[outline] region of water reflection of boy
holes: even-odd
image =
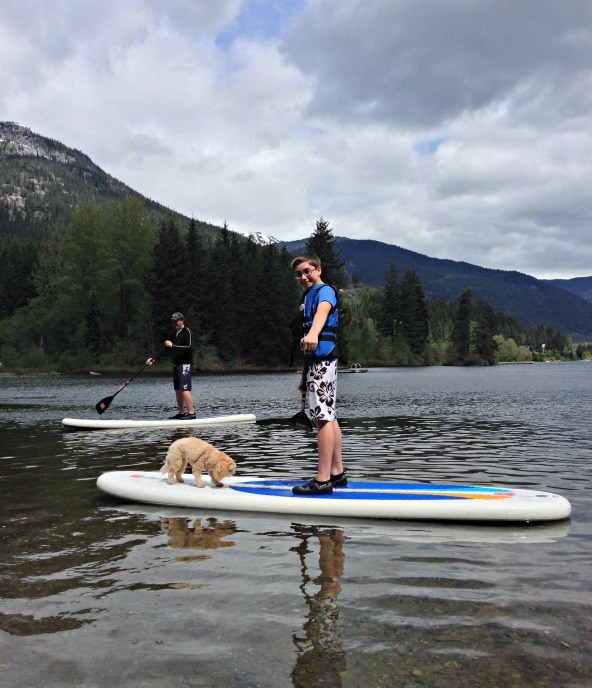
[[[344,568],[343,544],[345,540],[344,532],[340,529],[336,528],[329,531],[313,530],[303,535],[300,544],[292,549],[299,554],[301,562],[302,582],[301,589],[308,607],[307,619],[303,627],[304,637],[293,634],[293,641],[298,651],[296,663],[291,673],[293,686],[300,687],[315,685],[330,685],[338,688],[342,685],[341,675],[346,669],[345,653],[343,649],[341,628],[339,624],[339,609],[336,603],[336,599],[342,588],[339,580],[343,574]],[[305,556],[312,551],[308,548],[309,540],[313,535],[317,535],[320,545],[319,558],[320,576],[314,579],[308,575]],[[311,582],[320,585],[320,589],[313,596],[308,593],[306,587]]]

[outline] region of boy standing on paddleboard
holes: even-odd
[[[315,253],[304,253],[294,258],[291,263],[295,278],[306,293],[301,307],[303,318],[303,335],[300,345],[304,355],[304,361],[301,380],[298,388],[301,394],[306,394],[307,404],[318,430],[318,466],[317,475],[309,481],[292,489],[295,494],[304,495],[331,494],[334,488],[348,485],[342,461],[342,433],[336,417],[336,387],[337,365],[336,336],[338,317],[337,293],[333,287],[324,283],[321,278],[321,260]]]
[[[175,329],[174,340],[167,340],[162,348],[153,356],[147,359],[146,364],[151,366],[168,347],[171,351],[173,362],[173,381],[178,409],[178,413],[170,418],[178,420],[190,420],[196,418],[191,394],[192,382],[191,378],[192,372],[193,352],[192,335],[191,331],[185,324],[185,316],[179,312],[174,312],[171,317],[172,324]]]

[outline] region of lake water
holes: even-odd
[[[186,687],[380,686],[584,688],[592,685],[590,616],[592,556],[592,363],[561,363],[476,368],[372,369],[366,374],[338,376],[339,408],[349,475],[359,478],[498,484],[559,492],[573,503],[572,521],[536,526],[473,526],[191,511],[127,504],[106,498],[96,491],[95,481],[102,471],[127,468],[159,469],[169,443],[183,433],[166,430],[63,432],[60,421],[64,416],[97,418],[94,403],[117,390],[123,380],[111,377],[0,377],[0,496],[2,507],[0,550],[0,685],[9,687]],[[315,436],[291,427],[288,419],[299,410],[296,373],[241,375],[197,375],[193,394],[199,416],[253,411],[257,424],[209,426],[199,430],[200,436],[236,458],[238,475],[309,477],[315,471]],[[176,411],[170,379],[140,376],[116,397],[105,418],[166,417]]]

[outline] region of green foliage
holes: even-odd
[[[4,318],[13,314],[15,310],[27,304],[36,294],[32,276],[37,262],[38,248],[36,242],[22,241],[15,239],[4,238],[0,240],[0,319]]]
[[[577,359],[582,360],[588,360],[588,361],[592,360],[592,343],[580,343],[576,348],[575,355]]]
[[[453,357],[451,363],[461,364],[468,361],[470,352],[471,328],[472,304],[472,291],[468,289],[461,294],[458,300],[458,306],[453,322],[452,345],[452,353]]]
[[[316,224],[316,229],[306,242],[306,251],[314,253],[321,259],[322,269],[322,278],[325,283],[330,284],[338,289],[346,287],[348,283],[348,278],[344,271],[344,264],[340,259],[338,252],[335,249],[335,240],[331,229],[328,222],[321,217]]]
[[[482,365],[492,365],[496,362],[495,355],[497,344],[494,337],[495,333],[495,314],[492,308],[484,300],[479,300],[475,305],[476,313],[476,325],[474,333],[473,348],[477,362]]]
[[[0,360],[4,370],[43,370],[70,373],[97,368],[134,368],[171,336],[170,314],[176,309],[184,312],[195,336],[197,367],[288,366],[292,338],[299,342],[301,321],[298,305],[300,291],[289,268],[291,255],[274,245],[261,247],[224,228],[213,242],[207,241],[194,221],[185,229],[171,213],[157,227],[143,203],[129,198],[108,206],[87,204],[74,211],[68,220],[56,220],[45,242],[37,245],[11,238],[0,243],[0,286],[11,301],[0,321]],[[339,356],[341,364],[413,366],[451,362],[463,365],[522,360],[592,355],[583,347],[573,353],[569,339],[559,329],[538,325],[528,331],[467,291],[458,301],[426,303],[418,274],[407,269],[399,283],[394,265],[388,266],[382,290],[362,285],[340,290]],[[310,241],[327,240],[325,247],[314,246],[331,273],[330,230],[322,220]]]
[[[528,362],[533,361],[533,353],[525,346],[518,345],[514,339],[512,338],[505,339],[503,335],[498,334],[493,337],[497,345],[497,348],[495,352],[495,362]]]
[[[417,275],[414,271],[406,269],[400,287],[400,299],[399,308],[401,328],[400,334],[414,355],[419,356],[423,353],[429,334],[428,310],[421,284]]]
[[[398,277],[396,267],[391,261],[385,275],[384,284],[381,292],[380,307],[380,313],[378,322],[378,326],[381,333],[387,337],[394,337],[399,330],[401,318],[401,286],[398,281]]]

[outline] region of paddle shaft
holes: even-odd
[[[94,406],[98,414],[100,415],[106,411],[111,405],[111,403],[119,393],[128,386],[131,381],[136,379],[144,370],[148,365],[148,363],[144,363],[140,370],[128,380],[126,380],[116,392],[109,397],[106,397],[100,401]],[[152,358],[153,361],[157,357],[164,351],[165,347],[163,345]]]
[[[301,401],[301,410],[290,419],[297,427],[301,427],[312,430],[313,429],[313,425],[309,417],[305,412],[306,398],[306,392],[302,392]],[[302,378],[303,384],[306,384],[306,377],[310,363],[309,358],[305,356],[302,371]]]

